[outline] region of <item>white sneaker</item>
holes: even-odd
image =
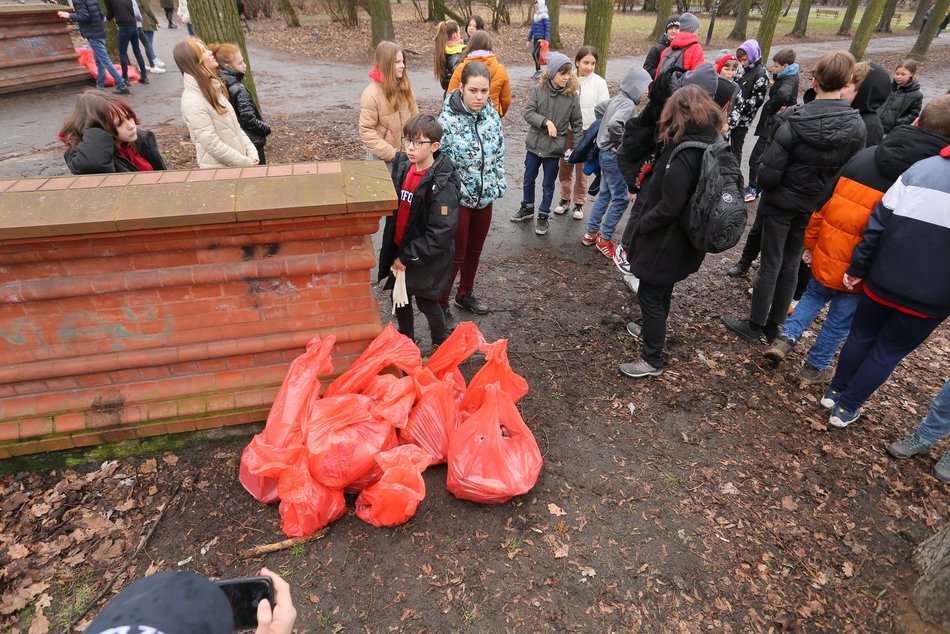
[[[553,212],[558,215],[563,214],[566,212],[569,206],[569,201],[567,200],[561,199],[556,207],[554,207]]]
[[[640,281],[634,274],[623,275],[624,282],[630,290],[636,293],[638,292]]]
[[[572,215],[573,219],[579,220],[584,218],[584,213],[582,205],[575,204],[573,208]]]
[[[162,74],[166,72],[166,70],[162,68],[158,67],[146,67],[148,73],[151,74]]]
[[[165,64],[162,60],[158,58],[154,58],[154,62],[155,64],[158,68],[162,68],[164,69],[166,65]]]

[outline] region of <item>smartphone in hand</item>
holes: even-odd
[[[266,576],[251,577],[219,580],[215,582],[221,589],[227,597],[233,613],[235,630],[252,629],[257,628],[257,610],[261,600],[267,599],[273,609],[274,603],[274,589],[272,579]]]

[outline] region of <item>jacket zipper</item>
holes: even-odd
[[[484,146],[478,131],[478,117],[474,115],[474,126],[476,139],[478,140],[480,150],[481,162],[480,178],[476,205],[480,204],[484,186],[485,172],[485,157]],[[487,102],[485,108],[488,105]]]

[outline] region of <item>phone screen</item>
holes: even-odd
[[[234,630],[257,628],[257,608],[262,599],[267,599],[273,609],[274,603],[274,593],[272,579],[266,576],[219,580],[215,582],[221,589],[227,597],[231,607],[234,619]]]

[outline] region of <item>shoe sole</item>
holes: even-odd
[[[597,240],[596,236],[593,240],[589,240],[589,242],[586,238],[582,238],[581,241],[582,245],[587,246],[592,246],[596,244]]]
[[[548,229],[542,229],[536,226],[534,230],[537,235],[545,235],[548,231]]]
[[[579,214],[576,214],[572,213],[572,218],[576,220],[580,220],[584,218],[584,214],[583,213]]]
[[[621,369],[620,368],[620,373],[625,376],[629,378],[642,378],[650,376],[656,377],[662,375],[663,371],[662,369],[655,370],[642,372],[627,372]]]
[[[530,215],[530,216],[517,217],[512,217],[509,219],[513,222],[515,222],[520,223],[529,220],[534,220],[534,215]]]
[[[763,356],[770,361],[776,364],[778,364],[785,360],[787,354],[779,350],[771,349],[771,348],[764,352]]]
[[[842,420],[836,416],[832,415],[829,419],[829,424],[834,427],[841,429],[843,429],[847,427],[855,422],[860,419],[860,411],[853,420],[845,421]]]
[[[893,458],[899,460],[904,460],[920,455],[926,455],[930,453],[930,448],[928,448],[924,451],[906,454],[900,453],[896,453],[892,451],[890,445],[886,449],[887,453]]]
[[[628,322],[625,328],[627,333],[635,338],[639,338],[641,335],[642,329],[638,326],[632,322]],[[631,326],[636,326],[636,330],[632,330]]]

